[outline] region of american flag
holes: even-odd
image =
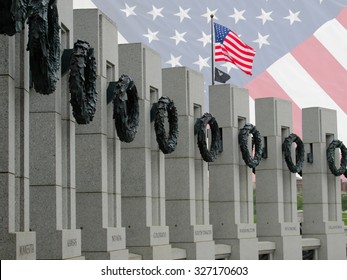
[[[232,31],[228,28],[221,25],[217,23],[214,23],[215,37],[215,61],[226,61],[234,64],[244,72],[249,75],[251,75],[252,65],[256,51],[251,47],[246,44],[239,38],[237,34]]]
[[[252,76],[246,75],[229,62],[217,63],[217,67],[231,75],[230,84],[240,87],[249,89],[251,112],[254,112],[254,98],[272,96],[293,101],[293,116],[294,132],[301,135],[301,108],[318,106],[337,110],[339,139],[347,143],[347,95],[347,0],[259,0],[255,1],[239,0],[189,0],[146,0],[91,0],[97,7],[116,23],[121,36],[127,42],[142,42],[161,54],[163,68],[179,66],[186,66],[205,74],[206,90],[211,83],[211,68],[210,15],[214,13],[214,21],[233,30],[242,40],[255,49],[257,53],[254,60]]]

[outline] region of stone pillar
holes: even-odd
[[[96,89],[98,93],[96,111],[93,121],[85,125],[76,125],[76,171],[77,203],[77,226],[82,229],[82,250],[87,259],[129,259],[128,251],[125,247],[125,229],[121,227],[120,212],[120,152],[119,141],[116,137],[112,116],[112,102],[107,106],[107,87],[109,82],[117,80],[118,50],[117,46],[118,42],[117,30],[113,23],[97,9],[74,10],[74,41],[81,40],[87,41],[94,50],[97,66],[97,74]]]
[[[252,169],[248,168],[242,158],[239,147],[238,140],[238,135],[241,128],[247,123],[249,123],[249,96],[247,90],[233,87],[228,84],[224,85],[210,86],[210,112],[216,119],[222,132],[223,147],[223,151],[214,162],[210,163],[209,169],[210,189],[210,212],[211,222],[213,226],[214,239],[217,243],[231,245],[231,254],[230,259],[258,259],[258,241],[256,237],[256,226],[253,221],[253,200]]]
[[[165,156],[167,221],[170,228],[170,243],[175,247],[186,249],[186,253],[187,259],[215,259],[215,245],[213,239],[212,225],[209,224],[208,164],[202,160],[199,149],[197,145],[197,138],[194,134],[194,127],[196,120],[203,115],[204,86],[203,77],[201,74],[183,67],[163,69],[163,92],[174,101],[178,112],[178,122],[179,134],[177,148],[173,153]]]
[[[35,232],[30,232],[29,187],[29,149],[28,145],[29,131],[29,94],[28,55],[26,51],[27,37],[27,29],[21,33],[11,37],[0,34],[0,94],[2,98],[0,105],[0,126],[1,130],[0,145],[1,156],[0,165],[0,191],[1,195],[0,202],[0,259],[36,259],[36,236]]]
[[[329,169],[327,162],[326,151],[331,142],[338,139],[337,132],[337,118],[335,110],[314,107],[316,108],[303,108],[303,141],[305,145],[305,149],[307,153],[312,153],[313,158],[313,162],[306,162],[303,168],[303,195],[304,203],[302,235],[306,238],[308,237],[320,239],[320,246],[318,250],[318,259],[346,259],[346,241],[344,233],[344,226],[342,220],[341,193],[340,178],[333,175]],[[338,149],[336,151],[336,167],[340,167]]]
[[[30,93],[30,186],[31,226],[37,233],[37,259],[84,259],[81,255],[81,231],[76,228],[75,174],[75,160],[74,153],[75,145],[74,124],[68,102],[68,73],[61,77],[57,84],[56,91],[49,95],[38,94],[33,88]],[[73,27],[72,2],[67,0],[58,1],[59,20],[61,24],[61,50],[72,47]]]
[[[121,168],[122,176],[122,220],[127,232],[127,245],[132,253],[141,254],[143,259],[172,259],[171,247],[169,244],[169,229],[166,225],[165,214],[165,175],[164,154],[159,150],[154,129],[154,125],[150,120],[150,111],[153,105],[162,95],[161,63],[159,54],[142,44],[125,44],[119,46],[119,68],[120,74],[127,74],[134,80],[139,96],[139,126],[138,131],[133,142],[129,143],[122,143],[122,164]]]
[[[264,143],[267,143],[267,157],[263,158],[256,170],[256,202],[257,224],[257,231],[259,240],[264,241],[271,241],[275,243],[276,247],[274,254],[274,259],[302,259],[302,254],[300,228],[297,218],[297,204],[296,175],[290,172],[284,160],[282,153],[282,144],[284,140],[292,131],[292,110],[291,103],[287,101],[275,98],[261,98],[255,100],[256,124],[257,129],[264,138]],[[293,153],[292,158],[296,159]]]

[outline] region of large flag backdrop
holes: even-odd
[[[252,77],[247,75],[229,63],[216,63],[217,67],[231,75],[230,84],[249,89],[252,107],[256,98],[273,96],[293,101],[293,110],[294,132],[301,134],[301,108],[316,106],[329,108],[337,110],[339,138],[347,144],[347,10],[347,0],[259,0],[255,1],[245,0],[174,0],[116,0],[91,0],[99,9],[115,22],[122,37],[128,42],[142,42],[160,53],[163,67],[187,66],[204,74],[206,87],[211,84],[211,70],[210,13],[215,14],[214,21],[229,28],[239,35],[242,40],[257,51],[253,65]]]

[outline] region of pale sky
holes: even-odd
[[[88,0],[73,0],[73,8],[75,9],[86,8],[84,9],[91,8],[96,8],[96,7],[92,1]]]

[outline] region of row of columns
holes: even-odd
[[[218,121],[223,139],[223,151],[215,162],[208,164],[201,159],[194,133],[195,120],[204,114],[203,75],[185,67],[162,69],[159,54],[140,43],[118,45],[116,25],[96,9],[72,10],[71,1],[63,0],[58,2],[61,25],[61,50],[70,48],[77,39],[88,41],[94,48],[97,65],[97,85],[98,99],[94,121],[87,125],[76,125],[69,102],[68,73],[62,75],[54,95],[42,96],[29,87],[28,55],[25,49],[28,34],[19,34],[14,37],[1,36],[0,84],[2,100],[0,114],[2,133],[0,144],[0,188],[2,195],[0,199],[0,259],[206,259],[224,258],[237,259],[257,259],[262,242],[270,242],[275,249],[272,258],[277,259],[302,259],[302,243],[296,213],[296,198],[295,175],[289,172],[283,160],[281,146],[283,140],[292,130],[291,103],[273,98],[258,99],[255,103],[257,128],[267,140],[268,155],[256,169],[257,188],[257,223],[253,222],[253,203],[252,172],[241,159],[237,139],[239,131],[249,120],[249,98],[246,90],[224,85],[210,86],[210,111]],[[320,240],[318,257],[324,259],[345,259],[345,240],[342,223],[338,179],[329,174],[324,154],[327,144],[337,137],[335,111],[319,108],[303,109],[303,141],[313,149],[314,163],[305,163],[303,174],[305,208],[302,237]],[[134,79],[139,94],[140,122],[135,141],[121,144],[117,136],[112,118],[113,105],[106,102],[107,85],[124,72]],[[173,99],[178,111],[179,136],[177,149],[167,156],[159,151],[149,111],[163,94]]]

